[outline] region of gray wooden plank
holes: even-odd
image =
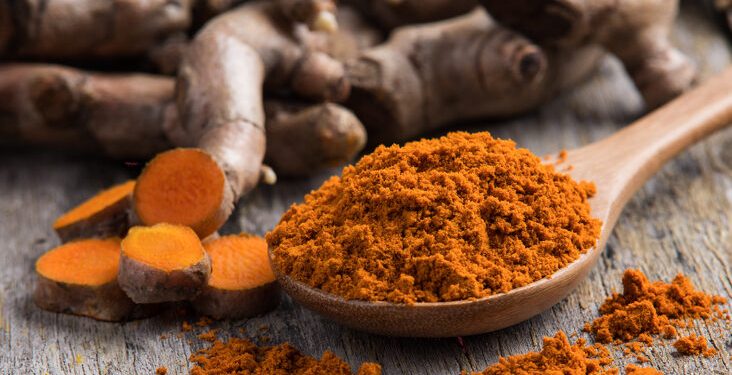
[[[251,320],[215,323],[223,336],[247,336],[261,343],[289,341],[308,354],[319,356],[328,348],[355,366],[364,361],[382,362],[386,374],[457,374],[461,370],[479,370],[496,361],[498,356],[517,354],[540,348],[541,337],[558,331],[578,332],[612,290],[620,288],[620,277],[624,269],[637,266],[653,278],[671,279],[677,272],[687,273],[702,290],[731,296],[732,287],[732,130],[721,132],[675,159],[639,192],[622,214],[601,261],[585,282],[565,300],[548,311],[522,324],[494,333],[458,339],[413,339],[381,337],[357,332],[328,321],[285,299],[277,311]],[[49,226],[61,212],[99,189],[135,175],[131,169],[121,164],[46,153],[0,152],[0,288],[0,373],[107,374],[153,373],[157,366],[165,365],[175,374],[187,373],[189,353],[205,345],[190,332],[178,337],[182,319],[172,311],[157,318],[123,324],[113,324],[39,311],[30,300],[34,259],[58,242]],[[488,130],[503,138],[511,138],[540,155],[576,146],[607,136],[642,114],[641,102],[618,62],[609,58],[591,80],[573,92],[560,97],[534,113],[498,123],[464,125],[453,129]],[[272,187],[262,187],[242,200],[234,218],[226,225],[225,230],[263,234],[274,226],[282,212],[338,169],[308,179],[283,181]],[[730,63],[730,46],[696,8],[687,5],[673,36],[684,50],[692,54],[706,77]],[[652,365],[669,373],[731,373],[732,337],[723,322],[701,324],[690,330],[707,336],[722,354],[711,359],[677,357],[669,346],[655,347],[649,355]],[[621,366],[630,360],[619,355],[617,363]]]

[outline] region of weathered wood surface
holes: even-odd
[[[374,336],[349,330],[323,319],[286,300],[275,312],[250,320],[215,324],[223,336],[236,335],[274,343],[288,341],[306,353],[318,356],[329,348],[355,366],[364,361],[379,361],[387,374],[456,374],[463,370],[480,370],[500,357],[538,349],[543,335],[553,335],[558,329],[579,333],[585,321],[591,320],[603,299],[620,286],[620,276],[627,267],[638,267],[654,278],[668,280],[679,272],[687,273],[702,290],[732,297],[732,129],[723,131],[676,158],[639,192],[623,213],[598,266],[573,294],[550,310],[526,322],[495,333],[463,338],[463,347],[457,339],[405,339]],[[112,324],[40,311],[31,301],[34,259],[58,242],[50,227],[54,217],[99,189],[135,175],[133,169],[110,162],[35,152],[0,152],[0,369],[0,373],[98,374],[152,374],[158,366],[166,365],[172,374],[185,374],[190,367],[187,359],[191,352],[205,345],[190,332],[179,337],[182,318],[171,313],[156,318],[124,324]],[[641,115],[641,102],[618,63],[610,59],[592,80],[569,95],[562,96],[535,113],[507,122],[465,127],[470,130],[486,129],[501,137],[511,138],[540,155],[577,146],[606,136]],[[242,230],[262,234],[273,227],[283,211],[330,175],[326,173],[308,180],[284,181],[273,187],[263,187],[244,199],[226,231]],[[732,374],[732,337],[724,322],[704,323],[690,330],[711,338],[711,343],[721,354],[712,358],[678,357],[670,346],[660,346],[649,350],[650,365],[667,373]],[[705,78],[728,65],[731,49],[721,33],[696,8],[686,7],[674,35],[679,45],[696,58]],[[618,367],[631,360],[618,355]]]

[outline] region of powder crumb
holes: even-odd
[[[160,366],[162,367],[158,367],[155,372],[156,375],[167,375],[168,371],[166,367]]]
[[[566,149],[562,149],[558,154],[556,164],[561,164],[565,162],[567,158],[567,153]]]
[[[709,319],[712,315],[714,305],[726,301],[723,297],[709,295],[696,290],[688,278],[680,274],[675,277],[671,283],[666,283],[659,281],[651,283],[641,271],[630,269],[623,274],[623,294],[615,293],[605,301],[599,310],[601,316],[593,321],[590,329],[597,341],[604,343],[614,342],[618,343],[632,340],[643,334],[662,334],[665,338],[675,336],[675,332],[669,326],[681,327],[687,325],[695,319]]]
[[[682,355],[702,355],[705,357],[711,357],[717,353],[715,349],[708,347],[708,343],[706,338],[702,336],[697,336],[695,333],[688,336],[679,338],[678,340],[673,343],[674,348]]]
[[[547,373],[566,374],[618,374],[618,368],[606,368],[612,361],[609,351],[602,345],[586,345],[585,340],[581,338],[572,345],[564,332],[560,331],[553,337],[544,337],[542,351],[507,357],[500,358],[499,362],[473,375],[545,374]],[[463,371],[463,375],[468,374]]]
[[[662,375],[664,374],[658,370],[652,368],[646,367],[640,367],[634,364],[630,364],[625,367],[626,375]]]
[[[666,339],[671,339],[676,337],[678,333],[677,332],[676,328],[669,324],[670,325],[665,325],[661,327],[660,332],[661,336]]]
[[[214,322],[213,321],[210,317],[204,316],[203,316],[199,318],[199,319],[195,324],[199,327],[206,327],[210,325]]]
[[[653,339],[650,335],[646,333],[643,333],[638,336],[638,341],[648,346],[652,345],[653,343]]]
[[[646,355],[640,354],[636,354],[634,357],[638,363],[645,363],[650,362],[650,360]]]
[[[184,332],[190,332],[193,328],[193,327],[190,322],[184,321],[183,320],[181,330]]]
[[[279,223],[266,237],[273,254],[273,265],[278,271],[315,288],[349,299],[410,304],[422,302],[473,300],[509,291],[547,277],[569,264],[595,245],[600,232],[601,222],[591,216],[588,200],[597,191],[593,183],[575,181],[546,164],[528,150],[517,148],[514,141],[495,139],[488,133],[455,132],[437,139],[426,139],[399,146],[381,146],[354,165],[346,167],[340,177],[333,177],[288,210]]]
[[[283,374],[306,375],[352,375],[353,373],[349,365],[330,351],[326,351],[319,359],[305,355],[287,343],[275,346],[261,347],[246,339],[232,338],[225,342],[217,340],[209,347],[198,351],[189,358],[195,364],[190,373],[196,375],[241,373],[252,374]],[[357,372],[358,375],[381,375],[381,367],[377,364],[365,362]]]
[[[633,354],[639,354],[643,353],[646,346],[643,342],[635,341],[626,343],[625,344],[624,354],[628,355]]]
[[[214,342],[217,338],[217,330],[215,329],[211,329],[206,332],[202,333],[197,336],[200,340],[211,342]]]
[[[165,340],[168,339],[168,335],[166,334],[161,334],[160,337],[161,340]]]
[[[75,363],[78,365],[83,364],[84,360],[83,356],[80,354],[76,354],[75,359]]]

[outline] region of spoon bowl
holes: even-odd
[[[597,194],[589,200],[592,215],[603,222],[600,236],[596,244],[577,259],[551,276],[508,292],[474,300],[448,302],[404,304],[348,300],[312,287],[282,274],[274,267],[280,285],[293,299],[304,306],[346,326],[359,330],[384,335],[410,337],[446,337],[471,335],[495,331],[529,319],[564,299],[590,272],[600,255],[623,207],[636,191],[668,160],[699,140],[732,122],[732,67],[721,74],[606,139],[569,152],[562,165],[572,166],[570,174],[576,181],[585,180],[596,182]]]

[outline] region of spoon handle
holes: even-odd
[[[732,123],[732,67],[722,73],[709,79],[701,85],[607,138],[574,151],[572,158],[578,173],[575,177],[595,181],[599,187],[598,192],[607,203],[611,218],[644,183],[670,159],[691,145],[718,130]]]

